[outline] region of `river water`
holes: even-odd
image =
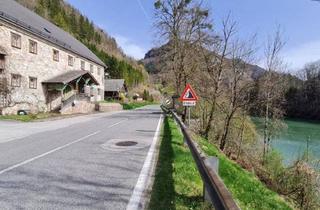
[[[307,150],[307,144],[309,148],[309,154],[313,159],[320,160],[320,122],[316,123],[317,122],[311,122],[300,120],[284,120],[287,125],[287,129],[284,129],[276,138],[272,140],[272,146],[282,154],[285,164],[289,164],[296,160],[300,156]],[[258,128],[261,127],[261,120],[254,119],[255,123],[256,123]],[[260,123],[256,122],[260,120]]]

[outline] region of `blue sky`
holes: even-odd
[[[301,67],[307,62],[314,61],[320,59],[320,3],[309,0],[210,0],[206,0],[208,5],[213,9],[213,20],[216,28],[219,29],[221,20],[230,13],[234,19],[239,23],[239,33],[241,37],[245,38],[255,33],[258,35],[258,45],[261,55],[264,42],[269,34],[273,33],[277,25],[281,25],[283,31],[283,35],[286,45],[283,51],[282,55],[289,68],[293,70]],[[153,19],[153,6],[154,0],[66,0],[78,9],[111,35],[116,38],[117,42],[126,53],[138,59],[142,58],[147,51],[151,48],[158,45],[152,25]]]

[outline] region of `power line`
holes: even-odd
[[[141,1],[142,0],[137,0],[137,2],[140,8],[144,14],[147,20],[151,23],[151,19],[149,15],[143,5]]]

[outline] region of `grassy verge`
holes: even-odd
[[[156,103],[145,101],[139,102],[135,101],[137,102],[132,102],[124,103],[118,100],[108,100],[106,101],[102,101],[99,103],[120,103],[122,105],[124,110],[131,110],[139,108],[144,106],[149,105],[155,104]]]
[[[149,105],[155,104],[156,103],[148,102],[131,102],[129,103],[122,103],[123,109],[126,110],[130,110],[139,108],[144,106]]]
[[[234,197],[239,205],[241,209],[254,209],[269,210],[271,209],[282,210],[292,209],[278,194],[270,190],[260,181],[259,181],[255,175],[243,169],[237,164],[229,159],[214,146],[203,139],[199,139],[198,143],[206,154],[210,156],[217,156],[219,159],[219,174],[223,181]]]
[[[161,210],[182,209],[180,210],[189,209],[210,209],[203,201],[202,195],[203,189],[201,179],[189,150],[184,146],[182,134],[181,134],[173,120],[167,117],[164,121],[164,126],[162,132],[162,139],[156,173],[149,209],[154,210]]]
[[[150,210],[159,209],[208,209],[209,207],[202,202],[202,182],[195,165],[192,157],[189,151],[183,144],[183,138],[177,126],[171,118],[166,118],[164,122],[162,141],[156,173],[155,181],[151,197]],[[204,152],[210,156],[216,156],[220,159],[219,170],[219,174],[241,209],[252,209],[270,210],[268,209],[282,210],[293,209],[280,196],[266,187],[263,183],[259,181],[255,175],[243,169],[237,164],[229,159],[214,146],[199,137],[198,142]]]
[[[45,119],[55,117],[61,116],[60,114],[50,113],[40,113],[38,114],[20,115],[3,115],[5,116],[0,115],[0,120],[13,120],[25,122],[29,122],[37,120]]]

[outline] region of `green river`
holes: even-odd
[[[285,163],[288,164],[295,160],[305,152],[308,144],[309,144],[309,150],[313,158],[319,160],[320,158],[320,123],[298,120],[284,120],[288,128],[283,131],[277,138],[272,140],[272,146],[282,154]],[[259,124],[255,118],[254,120],[259,128]],[[309,138],[309,143],[306,143]]]

